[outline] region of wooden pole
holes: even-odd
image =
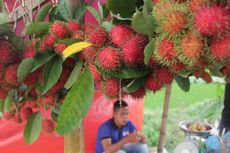
[[[163,153],[164,142],[166,133],[167,123],[168,115],[169,107],[171,92],[172,85],[170,83],[168,86],[167,84],[165,95],[164,101],[163,112],[161,124],[160,133],[159,141],[158,142],[157,153]]]
[[[83,128],[81,128],[83,127],[79,128],[75,130],[71,133],[65,135],[64,138],[64,153],[84,153],[84,141],[83,136],[84,136],[83,132]]]

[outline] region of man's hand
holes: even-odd
[[[140,133],[138,132],[134,132],[132,133],[127,136],[128,142],[129,143],[139,143],[141,141],[142,137]]]

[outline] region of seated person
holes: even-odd
[[[125,101],[121,101],[119,100],[114,103],[113,110],[113,118],[112,118],[101,125],[98,132],[97,136],[96,149],[96,153],[148,153],[148,148],[146,144],[144,144],[145,142],[145,138],[141,133],[137,131],[134,125],[128,118],[129,112],[128,105]]]

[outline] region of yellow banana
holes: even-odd
[[[88,42],[79,42],[75,43],[69,46],[65,49],[64,50],[62,54],[64,59],[70,56],[75,53],[82,51],[83,49],[91,46],[92,44]]]

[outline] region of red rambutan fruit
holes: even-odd
[[[185,13],[178,11],[173,11],[166,15],[166,16],[163,22],[162,23],[162,24],[164,31],[170,34],[174,34],[180,32],[186,27],[187,23],[187,18],[185,14]]]
[[[119,79],[112,78],[107,80],[104,82],[104,91],[106,96],[110,98],[115,98],[119,97],[120,89],[120,83]]]
[[[156,78],[160,83],[161,84],[165,85],[163,84],[169,84],[173,81],[174,77],[173,73],[168,70],[170,69],[166,68],[162,67],[163,68],[158,68],[155,70],[155,74]]]
[[[15,86],[19,85],[19,83],[17,79],[17,76],[18,64],[15,64],[7,66],[4,79],[6,82],[7,83],[10,85]]]
[[[135,65],[143,63],[144,57],[144,49],[147,43],[147,41],[146,37],[141,35],[138,35],[132,38],[128,41],[125,44],[122,49],[122,54],[125,64],[130,65]]]
[[[51,35],[49,34],[45,36],[43,41],[43,45],[47,48],[52,48],[54,46],[55,40],[55,38]]]
[[[216,35],[222,33],[227,31],[225,30],[229,30],[230,24],[230,16],[229,12],[226,8],[225,6],[221,6],[216,5],[212,6],[204,7],[198,11],[195,15],[195,25],[197,29],[201,34],[208,35]]]
[[[222,39],[216,41],[211,44],[210,49],[211,47],[211,52],[214,57],[219,59],[223,59],[230,56],[230,35],[228,36],[227,36]]]
[[[173,60],[176,56],[176,52],[174,44],[175,43],[166,39],[163,39],[159,44],[157,47],[158,52],[160,56],[161,56],[167,60]]]
[[[159,90],[164,86],[160,84],[160,82],[155,79],[153,75],[149,75],[146,80],[145,85],[146,83],[146,87],[147,89],[152,91],[155,92]]]
[[[42,104],[40,105],[45,105],[54,106],[55,104],[55,98],[51,95],[42,95],[44,96],[40,96],[38,99],[38,103]]]
[[[68,46],[64,44],[60,44],[60,43],[56,45],[55,48],[55,52],[58,54],[62,54],[62,53],[67,47]]]
[[[8,93],[9,92],[5,90],[0,88],[0,100],[5,100],[6,97]]]
[[[201,39],[201,38],[198,37],[191,32],[188,33],[182,38],[181,43],[181,48],[185,56],[192,59],[196,59],[199,58],[203,50],[203,43]]]
[[[106,30],[101,28],[99,29],[98,29],[89,34],[89,40],[92,44],[100,46],[103,46],[106,42],[108,39],[108,35],[107,31],[104,31]]]
[[[22,121],[27,121],[29,118],[33,113],[33,112],[32,108],[28,107],[25,107],[21,109],[20,114]]]
[[[67,23],[67,28],[69,32],[73,33],[79,30],[80,30],[81,26],[80,25],[77,21],[71,20]]]
[[[31,42],[30,44],[25,45],[25,48],[23,54],[23,58],[33,58],[35,56],[36,52],[36,43],[35,42]]]
[[[133,99],[142,99],[145,95],[146,91],[144,87],[139,88],[137,91],[136,91],[132,93],[129,94],[131,95]]]
[[[21,114],[18,112],[17,111],[14,115],[14,121],[17,123],[22,123]]]
[[[65,38],[68,34],[67,28],[66,27],[64,23],[62,22],[56,22],[52,24],[50,30],[51,33],[58,38],[62,38],[61,39]]]
[[[210,74],[206,72],[204,72],[202,76],[202,79],[207,83],[211,83],[212,82],[212,78]]]
[[[54,131],[55,127],[55,125],[53,121],[49,119],[46,119],[42,121],[42,130],[43,132],[49,134],[47,133],[52,133]]]
[[[7,120],[11,120],[10,119],[14,118],[14,113],[12,112],[4,112],[3,114],[3,118]]]
[[[80,54],[80,58],[85,61],[91,63],[93,63],[95,60],[97,56],[98,49],[96,47],[92,46],[90,47],[88,47],[84,49],[83,50]]]
[[[100,71],[99,73],[95,65],[90,64],[89,67],[94,79],[94,82],[97,83],[102,81],[102,74],[101,76]]]
[[[135,33],[133,29],[131,29],[131,27],[124,25],[117,25],[113,27],[110,32],[110,35],[113,43],[119,47],[121,47],[129,40],[133,37],[134,37]]]
[[[98,58],[99,65],[104,69],[107,70],[113,70],[117,69],[120,65],[120,55],[117,49],[109,47],[108,47],[104,49],[99,53]]]
[[[7,64],[12,62],[13,60],[14,62],[15,56],[15,52],[13,46],[8,42],[4,40],[1,40],[0,43],[0,63],[3,64]]]
[[[189,4],[189,8],[192,12],[196,12],[203,8],[204,7],[208,4],[209,0],[190,0]]]

